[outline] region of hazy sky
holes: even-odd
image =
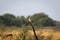
[[[19,16],[23,15],[24,16],[33,15],[35,13],[39,12],[43,12],[47,14],[48,15],[50,16],[48,17],[54,18],[52,19],[60,21],[60,0],[0,0],[0,15],[4,14],[5,13],[10,13],[16,15],[14,16]]]

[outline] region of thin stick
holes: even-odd
[[[34,27],[32,23],[32,21],[29,17],[29,22],[32,27],[36,40],[38,40],[38,38],[35,31]]]

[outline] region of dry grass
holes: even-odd
[[[36,30],[37,37],[38,36],[44,35],[46,37],[51,35],[52,34],[53,35],[52,40],[56,40],[60,39],[60,32],[59,31],[55,31],[52,29],[47,29],[49,28],[45,29],[40,29]],[[4,36],[6,34],[13,34],[13,40],[17,39],[16,38],[16,34],[17,35],[23,30],[15,29],[11,30],[7,29],[6,31],[3,31]],[[34,35],[34,34],[32,30],[28,30],[29,35],[35,36]],[[1,40],[1,36],[0,39]]]

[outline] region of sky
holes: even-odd
[[[60,21],[60,0],[0,0],[0,15],[2,15],[6,13],[10,13],[16,16],[23,16],[27,17],[28,15],[32,15],[36,13],[43,12],[53,19],[54,20]]]

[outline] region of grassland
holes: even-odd
[[[8,27],[2,28],[5,30],[0,29],[0,40],[2,40],[3,35],[12,34],[13,36],[11,40],[19,40],[23,40],[24,36],[23,38],[24,35],[25,37],[25,39],[24,40],[31,40],[35,40],[34,34],[31,27],[30,26],[28,27],[20,27],[22,28],[18,27]],[[55,28],[50,28],[52,27],[47,28],[49,27],[41,28],[43,27],[39,28],[40,27],[36,28],[35,29],[36,33],[39,40],[42,40],[40,39],[45,40],[60,40],[60,31],[59,31]],[[10,40],[10,37],[7,37],[3,39],[4,40]],[[2,36],[1,37],[1,35],[2,35]]]

